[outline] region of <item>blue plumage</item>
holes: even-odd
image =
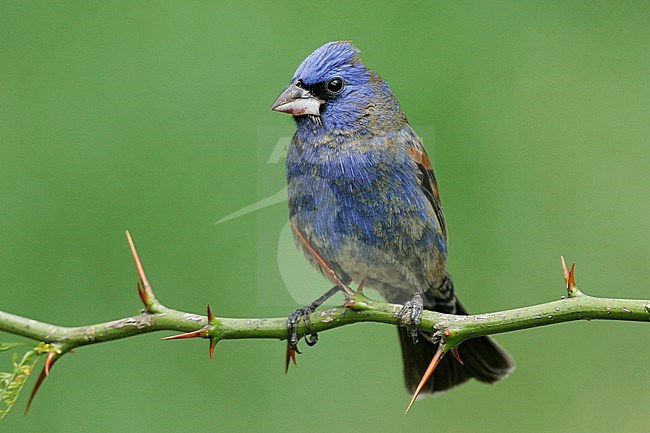
[[[421,141],[409,124],[390,88],[380,76],[362,63],[358,49],[348,41],[327,43],[310,54],[298,68],[290,84],[274,103],[272,109],[294,115],[297,129],[287,155],[286,170],[288,186],[290,219],[303,235],[346,283],[363,281],[391,302],[405,303],[418,294],[423,298],[425,307],[448,313],[464,313],[454,294],[452,282],[446,269],[447,237],[435,176]],[[488,337],[469,341],[460,347],[470,361],[464,366],[445,359],[428,385],[428,392],[443,391],[472,377],[488,382],[496,381],[510,372],[513,365],[510,357]],[[429,332],[421,331],[423,338],[415,345],[402,327],[399,334],[402,341],[407,388],[413,390],[436,348]],[[318,268],[313,257],[307,252],[307,258]]]

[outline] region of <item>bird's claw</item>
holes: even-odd
[[[296,353],[301,354],[297,347],[299,339],[298,336],[297,327],[300,320],[302,318],[308,331],[310,327],[309,315],[315,311],[316,307],[311,304],[297,309],[289,315],[287,320],[288,338],[288,344]],[[313,333],[305,337],[306,342],[310,347],[316,344],[318,340],[317,334]]]
[[[287,342],[290,350],[295,353],[302,353],[298,350],[297,345],[299,340],[298,336],[297,327],[300,320],[302,318],[305,324],[307,331],[307,335],[305,336],[305,340],[308,346],[314,346],[318,340],[317,334],[310,331],[310,325],[309,316],[324,302],[340,290],[341,290],[339,286],[334,286],[321,296],[306,306],[297,309],[289,315],[287,320],[288,338]]]
[[[418,341],[420,319],[423,312],[423,301],[421,295],[417,291],[412,300],[405,302],[398,315],[399,319],[403,321],[406,316],[408,315],[410,327],[408,329],[409,337],[410,335],[416,345]]]

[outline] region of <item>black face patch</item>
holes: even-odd
[[[345,82],[342,78],[336,77],[324,82],[317,83],[313,85],[309,86],[305,86],[304,88],[310,91],[313,95],[322,100],[329,100],[333,99],[340,94],[343,90],[345,86]],[[302,84],[302,81],[298,81]]]

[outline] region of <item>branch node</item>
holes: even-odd
[[[362,292],[356,291],[353,297],[346,300],[343,306],[350,309],[357,311],[366,310],[371,310],[374,308],[372,304],[372,300],[365,296]]]

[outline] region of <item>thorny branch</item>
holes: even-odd
[[[157,331],[180,331],[181,333],[163,339],[168,340],[200,337],[209,340],[209,354],[211,358],[218,341],[228,339],[267,338],[287,340],[286,317],[272,318],[227,318],[214,316],[209,305],[205,316],[179,311],[166,307],[157,299],[147,278],[128,230],[127,237],[138,275],[137,289],[145,308],[139,314],[114,321],[76,327],[63,327],[0,311],[0,330],[47,344],[44,366],[30,396],[28,408],[40,386],[51,371],[53,364],[75,348]],[[449,350],[456,356],[456,348],[464,341],[470,338],[577,320],[620,320],[650,322],[650,300],[633,300],[591,297],[580,291],[575,282],[575,263],[568,270],[562,257],[562,263],[567,294],[560,299],[542,304],[492,313],[463,316],[424,311],[420,321],[420,328],[434,331],[440,343],[439,350],[434,357],[407,409],[408,413],[421,388],[442,358]],[[397,317],[402,305],[378,302],[365,297],[360,289],[354,292],[345,285],[346,305],[314,312],[309,317],[309,329],[301,321],[297,330],[300,337],[359,322],[377,322],[400,326],[410,325]],[[341,281],[315,250],[307,248],[337,285]],[[287,352],[287,356],[295,362],[295,353]]]

